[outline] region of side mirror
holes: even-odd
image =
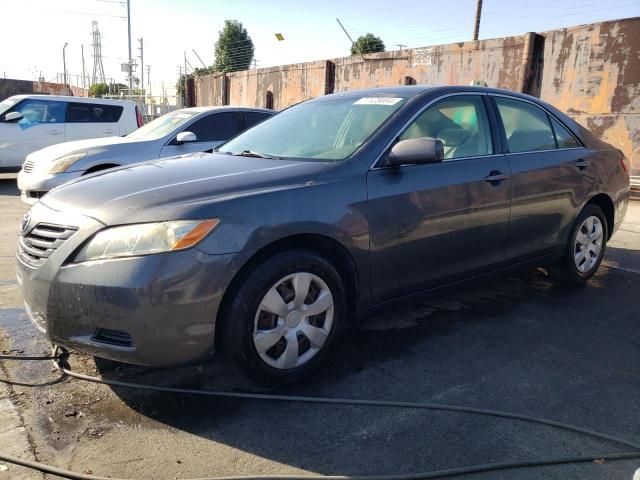
[[[408,164],[423,164],[436,163],[442,161],[444,157],[444,148],[441,140],[427,137],[402,140],[396,143],[391,149],[386,160],[388,165],[397,166]]]
[[[187,131],[183,131],[183,132],[178,133],[175,140],[176,144],[180,144],[194,142],[198,141],[196,135],[192,132]]]
[[[23,114],[19,112],[15,111],[9,113],[5,115],[4,120],[6,122],[14,122],[18,121],[23,118]]]

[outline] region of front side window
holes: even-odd
[[[324,97],[298,104],[279,113],[265,122],[260,123],[242,133],[222,146],[219,151],[234,154],[250,151],[277,157],[324,161],[340,161],[350,156],[390,117],[407,101],[406,97],[383,95],[356,95],[350,94]]]
[[[164,115],[148,123],[127,135],[128,138],[131,138],[145,140],[154,140],[162,138],[190,120],[196,113],[183,110],[179,110]]]
[[[402,134],[400,140],[414,138],[429,137],[441,140],[444,146],[445,159],[452,159],[477,156],[488,155],[493,153],[490,127],[485,107],[481,96],[464,95],[445,99],[436,103],[422,112]]]
[[[502,97],[494,97],[504,126],[509,153],[529,152],[551,150],[556,148],[555,139],[547,114],[539,108],[529,103]]]
[[[65,102],[59,101],[27,99],[15,108],[15,112],[20,112],[24,117],[18,121],[18,125],[32,125],[44,123],[64,123],[65,119]]]
[[[227,140],[238,133],[239,129],[239,124],[240,114],[236,112],[221,112],[207,115],[203,118],[197,120],[192,124],[186,127],[185,130],[194,133],[198,142],[222,141]]]

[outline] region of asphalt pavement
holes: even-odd
[[[537,416],[592,429],[640,443],[640,201],[631,204],[625,223],[609,245],[603,266],[585,288],[567,289],[554,284],[541,272],[535,271],[448,290],[421,303],[386,312],[344,337],[319,373],[298,386],[266,390],[247,381],[222,357],[207,365],[158,370],[126,366],[85,356],[72,357],[72,369],[94,375],[171,386],[320,396],[455,404]],[[617,444],[530,423],[458,413],[351,406],[333,406],[216,399],[126,390],[61,378],[50,363],[5,363],[0,365],[0,450],[80,472],[123,478],[162,479],[227,475],[314,473],[328,475],[403,474],[491,462],[527,460],[629,450]],[[0,179],[0,352],[22,354],[48,353],[48,344],[25,317],[14,271],[14,253],[19,221],[26,208],[19,200],[14,178]],[[632,479],[640,459],[513,470],[457,477],[465,479]],[[43,478],[38,474],[0,462],[0,479]]]

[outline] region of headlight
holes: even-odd
[[[159,253],[185,249],[194,246],[211,232],[219,223],[219,219],[211,219],[207,220],[190,220],[172,221],[157,223],[137,224],[110,228],[100,231],[84,246],[75,258],[75,262]]]
[[[69,167],[76,162],[87,155],[87,152],[83,152],[81,153],[71,154],[59,158],[48,164],[48,168],[47,173],[54,174],[63,172]]]

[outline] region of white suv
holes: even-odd
[[[142,118],[135,102],[105,99],[41,95],[16,95],[0,102],[0,171],[18,171],[28,154],[51,145],[73,140],[125,135],[132,132],[142,125]]]

